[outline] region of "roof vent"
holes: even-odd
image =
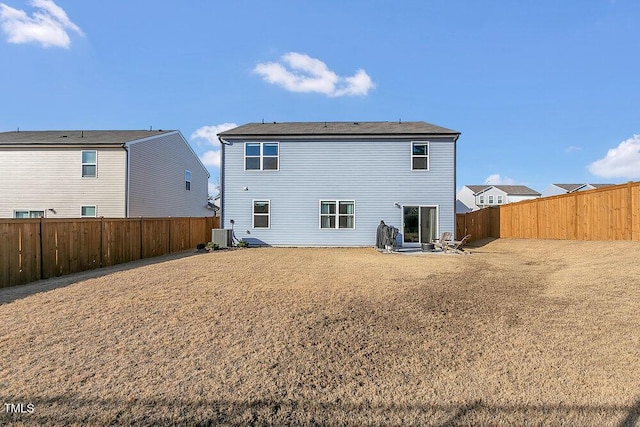
[[[352,124],[356,125],[359,125],[359,122],[355,122]]]
[[[67,138],[67,135],[62,135],[58,138]]]

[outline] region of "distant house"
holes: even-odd
[[[381,221],[399,230],[398,243],[405,246],[416,246],[434,239],[443,231],[455,231],[455,146],[460,132],[422,122],[306,122],[302,123],[250,123],[218,134],[222,143],[221,191],[222,223],[224,228],[233,228],[237,238],[260,245],[329,246],[373,246],[376,242],[376,231]]]
[[[485,207],[501,205],[511,203],[537,198],[542,194],[524,185],[466,185],[457,193],[457,213],[463,213],[480,209]]]
[[[179,131],[25,131],[0,133],[0,218],[56,217],[60,218],[103,217],[121,218],[125,217],[212,216],[214,212],[207,208],[208,184],[209,173]]]
[[[552,196],[557,195],[566,194],[578,191],[585,191],[610,186],[615,184],[590,184],[586,183],[584,184],[552,184],[545,188],[542,192],[542,197]]]

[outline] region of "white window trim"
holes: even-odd
[[[81,178],[86,178],[90,179],[99,177],[98,176],[98,170],[97,166],[98,162],[98,150],[81,150]],[[95,163],[84,163],[82,159],[82,154],[85,152],[95,152]],[[83,167],[86,165],[91,165],[95,166],[95,176],[84,176],[83,171]]]
[[[252,220],[252,229],[266,230],[271,228],[271,218],[270,220],[271,212],[271,203],[270,199],[252,199],[251,209],[252,213],[251,212]],[[268,214],[260,213],[256,214],[254,210],[256,202],[266,202],[268,205]],[[266,216],[268,221],[268,227],[255,227],[255,216],[257,215],[262,216]]]
[[[426,172],[430,171],[430,152],[431,154],[430,145],[430,141],[411,141],[410,146],[410,170],[413,171]],[[422,158],[426,157],[427,161],[427,169],[413,169],[413,161],[414,157]],[[427,146],[427,156],[419,155],[413,155],[413,148],[414,144],[425,145]]]
[[[318,226],[320,230],[356,230],[356,203],[355,199],[332,199],[327,198],[319,200],[318,209],[319,214],[318,221]],[[336,214],[322,214],[322,202],[332,202],[336,204]],[[339,228],[339,220],[340,216],[353,216],[353,227],[349,228]],[[347,202],[353,204],[353,214],[340,214],[339,212],[340,202],[341,203]],[[335,216],[335,227],[330,228],[322,227],[322,216]]]
[[[478,205],[484,205],[484,195],[480,195],[479,197],[478,195]]]
[[[274,172],[279,171],[280,163],[280,149],[278,141],[245,141],[243,149],[243,166],[245,171],[252,172]],[[276,144],[278,152],[277,156],[264,156],[264,144]],[[264,161],[263,161],[265,157],[277,157],[277,169],[264,169]],[[247,156],[247,144],[260,144],[260,154],[257,156]],[[259,158],[259,163],[260,165],[258,169],[247,169],[247,165],[246,161],[248,157],[251,158]]]
[[[487,204],[489,205],[493,205],[494,203],[494,195],[487,195]]]
[[[98,216],[97,213],[97,206],[95,205],[82,205],[81,208],[81,217],[84,218],[95,218]],[[94,215],[83,215],[82,212],[82,208],[93,208],[94,210]]]
[[[496,198],[496,203],[499,205],[504,204],[504,196],[502,195],[497,195]]]

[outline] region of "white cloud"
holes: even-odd
[[[28,3],[36,9],[30,17],[25,11],[12,8],[0,2],[0,27],[7,36],[8,42],[19,44],[35,42],[40,44],[44,47],[59,47],[68,48],[71,42],[68,31],[72,31],[80,35],[84,35],[83,31],[69,19],[65,11],[51,0],[32,0]]]
[[[578,146],[576,146],[572,145],[565,148],[565,152],[568,153],[578,152],[582,150],[582,147]]]
[[[217,136],[220,133],[238,126],[234,123],[223,123],[218,125],[205,126],[201,127],[192,133],[190,139],[197,142],[204,142],[212,146],[213,149],[205,152],[199,157],[205,166],[219,168],[221,163],[220,156],[220,143]]]
[[[502,177],[501,175],[497,174],[493,174],[491,175],[485,179],[484,184],[489,185],[516,185],[517,181],[511,178],[506,176]]]
[[[217,135],[218,134],[227,130],[237,127],[237,124],[233,123],[223,123],[218,125],[205,126],[201,127],[192,133],[190,137],[191,140],[200,141],[205,141],[215,147],[219,147],[220,145]]]
[[[368,74],[360,68],[353,76],[341,77],[327,67],[325,63],[320,60],[301,53],[289,52],[281,57],[281,62],[258,63],[253,71],[261,76],[267,82],[280,86],[289,91],[306,93],[311,92],[319,93],[333,97],[349,95],[365,96],[375,85]]]
[[[220,150],[213,150],[209,151],[206,151],[200,158],[202,162],[205,166],[216,167],[220,167],[221,160],[220,155]]]
[[[588,166],[588,170],[594,175],[609,178],[622,177],[620,178],[635,179],[640,178],[640,135],[634,135],[634,136],[622,142],[615,148],[609,149],[605,157],[594,162]]]

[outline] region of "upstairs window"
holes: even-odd
[[[503,196],[504,195],[498,195],[496,196],[497,200],[497,204],[499,204],[499,205],[504,203]]]
[[[97,152],[94,150],[82,150],[82,177],[97,177]]]
[[[484,205],[484,195],[483,197],[482,195],[478,197],[478,204],[480,205]]]
[[[187,191],[190,191],[191,187],[191,173],[189,170],[185,170],[184,175],[185,183],[185,187]]]
[[[320,228],[325,229],[355,229],[355,201],[330,201],[324,200],[320,202]]]
[[[270,228],[270,201],[266,200],[253,200],[253,228]]]
[[[411,144],[412,154],[411,152],[412,162],[412,170],[429,170],[429,142],[412,142]]]
[[[245,143],[245,170],[279,170],[279,143],[275,142],[274,143],[261,142],[257,143]]]
[[[487,202],[489,205],[493,205],[494,203],[494,196],[492,195],[488,195],[487,198]]]

